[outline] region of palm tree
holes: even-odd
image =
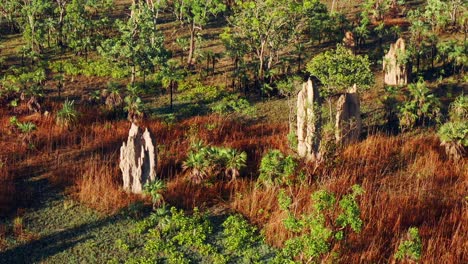
[[[106,98],[105,103],[108,109],[110,110],[114,109],[119,106],[123,103],[122,97],[121,97],[119,88],[117,83],[111,82],[108,85]]]
[[[149,182],[145,184],[144,192],[152,197],[153,208],[154,210],[164,204],[164,198],[162,194],[162,193],[166,188],[164,181],[157,179],[159,180],[157,180],[153,182]]]
[[[62,109],[57,112],[56,121],[58,125],[69,128],[76,123],[76,122],[78,118],[78,112],[75,110],[74,105],[74,101],[69,101],[67,98],[63,104],[63,105]]]
[[[207,176],[209,167],[209,162],[206,158],[205,152],[201,151],[200,152],[194,153],[193,152],[189,153],[188,157],[187,158],[185,162],[184,160],[183,167],[184,171],[189,170],[190,170],[190,177],[193,182],[197,184],[201,183],[202,180]]]
[[[22,144],[25,146],[31,146],[31,141],[32,143],[33,136],[32,132],[36,130],[36,128],[37,128],[35,124],[31,122],[24,122],[26,123],[17,122],[16,124],[21,133],[20,139],[21,137],[22,141]]]
[[[230,177],[232,181],[236,180],[239,176],[240,174],[240,170],[245,167],[246,167],[247,155],[245,152],[241,152],[235,149],[226,148],[221,150],[221,154],[224,158],[225,164],[225,175]]]
[[[128,112],[128,114],[127,119],[131,122],[135,123],[143,117],[143,109],[144,105],[140,97],[126,96],[124,102],[125,100],[126,105],[124,109]]]

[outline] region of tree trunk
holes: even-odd
[[[189,52],[188,56],[187,63],[189,67],[192,65],[193,56],[195,48],[195,25],[193,24],[191,25],[190,34],[190,45]]]
[[[173,91],[174,81],[170,81],[170,109],[172,113],[173,110]]]
[[[264,47],[265,43],[263,41],[261,47],[261,48],[259,56],[259,64],[258,79],[261,81],[263,81],[264,77]]]
[[[137,66],[133,65],[131,67],[131,81],[132,87],[135,83],[136,75],[136,67]]]

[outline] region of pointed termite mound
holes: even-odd
[[[123,186],[126,191],[130,191],[133,193],[142,193],[144,185],[148,182],[152,182],[156,180],[157,154],[156,145],[154,140],[148,129],[143,130],[136,125],[132,123],[127,141],[126,143],[124,142],[120,149],[120,166],[123,176]]]
[[[319,150],[320,146],[320,113],[319,104],[320,98],[318,90],[313,84],[312,80],[309,79],[308,82],[304,83],[301,91],[299,92],[297,102],[297,126],[298,148],[298,152],[299,156],[307,159],[308,160],[316,160],[320,158]]]
[[[384,83],[387,85],[398,86],[402,86],[407,85],[408,81],[409,69],[406,64],[405,60],[406,56],[406,50],[405,43],[404,39],[400,38],[396,42],[395,44],[391,44],[390,49],[384,58],[383,63],[383,68],[385,76],[384,79]]]
[[[362,125],[360,109],[360,105],[359,96],[357,92],[357,87],[355,84],[348,92],[340,97],[337,103],[337,110],[336,119],[335,134],[336,142],[342,144],[347,144],[358,141],[361,131]]]

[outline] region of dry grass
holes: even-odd
[[[424,244],[422,262],[463,263],[468,260],[467,249],[467,211],[466,192],[468,188],[467,161],[455,164],[448,160],[436,136],[429,134],[417,136],[396,136],[374,135],[359,143],[342,150],[334,163],[323,166],[309,175],[309,183],[288,189],[294,198],[294,208],[297,215],[308,211],[311,207],[310,193],[322,188],[335,192],[339,196],[347,192],[352,184],[361,184],[366,191],[360,200],[362,211],[361,216],[365,223],[361,234],[352,236],[340,248],[343,263],[387,262],[391,260],[400,240],[410,226],[419,227]],[[159,146],[158,175],[167,181],[166,201],[173,205],[190,210],[194,207],[207,208],[215,206],[227,207],[248,217],[252,223],[262,227],[269,243],[279,247],[292,235],[283,226],[284,213],[279,210],[277,203],[278,188],[262,189],[253,187],[261,158],[268,149],[278,149],[288,153],[286,138],[287,128],[286,124],[247,124],[222,119],[216,115],[190,118],[178,124],[170,125],[157,121],[148,121],[141,125],[148,127],[155,136]],[[95,114],[95,109],[83,109],[79,126],[68,132],[56,126],[53,118],[45,118],[34,115],[20,117],[21,121],[30,120],[37,124],[35,150],[24,150],[7,127],[7,114],[0,118],[2,157],[5,164],[0,170],[3,182],[0,186],[0,206],[2,210],[13,211],[24,204],[12,199],[13,195],[4,195],[17,192],[13,179],[20,177],[45,176],[53,184],[66,190],[82,203],[107,213],[113,213],[135,201],[143,198],[123,192],[118,162],[119,146],[126,139],[130,125],[127,121],[105,121]],[[221,179],[213,179],[210,184],[195,185],[187,180],[181,166],[193,139],[202,139],[205,143],[231,147],[248,152],[248,165],[240,180],[234,183]],[[301,165],[307,173],[310,166]]]
[[[314,184],[295,188],[290,191],[296,201],[294,205],[297,214],[308,212],[311,207],[310,194],[321,187],[341,195],[353,184],[361,184],[367,192],[361,198],[361,216],[365,224],[360,235],[352,235],[341,250],[341,263],[379,263],[391,260],[400,239],[409,227],[414,226],[419,227],[424,244],[422,262],[427,263],[466,263],[468,256],[467,248],[468,234],[466,224],[468,215],[466,197],[468,186],[467,163],[455,164],[448,160],[439,145],[438,139],[432,135],[425,135],[414,138],[406,136],[391,137],[383,136],[372,136],[360,143],[345,149],[339,157],[340,163],[322,169],[318,174]],[[252,188],[249,192],[232,200],[231,207],[245,215],[253,222],[263,227],[269,243],[279,247],[292,235],[283,226],[284,213],[279,210],[277,204],[278,189],[269,189],[265,190]]]

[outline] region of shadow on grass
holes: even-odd
[[[93,237],[90,235],[85,235],[90,233],[94,230],[113,223],[117,220],[116,217],[109,217],[94,222],[85,224],[66,230],[53,233],[23,245],[18,246],[0,253],[0,263],[34,263],[43,261],[49,257],[68,249]]]

